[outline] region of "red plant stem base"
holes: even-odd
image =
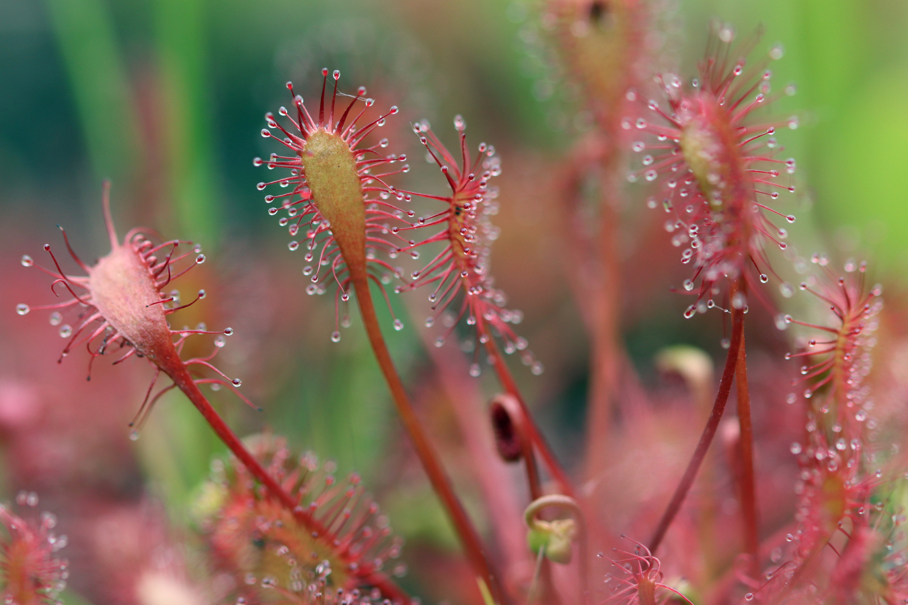
[[[719,426],[731,389],[743,336],[744,312],[734,312],[730,346],[715,402],[706,425],[687,468],[666,509],[649,544],[650,552],[655,553],[681,506],[694,481]]]

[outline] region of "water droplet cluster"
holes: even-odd
[[[58,326],[58,334],[67,341],[60,358],[66,357],[76,344],[84,345],[92,359],[113,352],[121,355],[112,363],[117,364],[132,356],[145,357],[158,366],[160,360],[171,357],[164,351],[170,347],[177,358],[187,337],[201,334],[216,335],[215,353],[224,345],[223,337],[233,335],[232,327],[222,331],[211,331],[201,322],[193,330],[187,326],[180,329],[173,329],[164,317],[207,298],[207,290],[201,289],[192,301],[182,305],[179,290],[167,288],[178,278],[205,261],[201,246],[179,240],[161,242],[151,239],[146,229],[133,229],[122,243],[117,243],[113,225],[107,224],[113,243],[112,251],[91,267],[82,262],[70,246],[65,231],[61,229],[67,248],[75,264],[86,272],[85,276],[64,274],[48,243],[43,246],[51,258],[55,270],[38,267],[55,278],[51,289],[57,294],[68,293],[71,297],[63,302],[40,306],[17,305],[16,312],[23,316],[36,309],[51,310],[49,321],[52,326]],[[198,378],[200,382],[240,387],[240,379],[229,379],[210,364],[213,354],[205,359],[190,359],[184,363],[195,368],[206,367],[218,374],[220,378]],[[34,267],[34,260],[26,255],[20,260],[23,267]],[[154,402],[160,394],[152,396],[153,382],[144,403]],[[144,404],[134,425],[140,425],[147,410]],[[159,298],[154,302],[143,304],[150,292]],[[64,323],[64,317],[72,315],[72,323]],[[130,438],[138,439],[138,432],[134,429]],[[166,373],[168,368],[157,366]]]
[[[292,83],[286,84],[293,101],[293,109],[281,107],[278,113],[290,124],[289,130],[270,113],[265,115],[267,128],[262,130],[262,136],[280,142],[290,155],[273,154],[266,160],[255,157],[253,165],[289,171],[271,182],[259,182],[257,188],[260,192],[275,184],[288,192],[267,194],[264,198],[271,216],[281,215],[279,225],[286,228],[293,239],[287,246],[290,251],[303,250],[305,265],[302,272],[311,282],[306,290],[309,295],[324,295],[334,282],[342,294],[337,317],[337,328],[341,327],[341,313],[345,316],[351,283],[349,267],[330,223],[319,208],[323,201],[314,197],[302,158],[310,141],[319,136],[333,137],[348,147],[355,164],[361,188],[366,220],[366,261],[378,273],[381,287],[403,274],[402,270],[380,259],[379,254],[395,255],[400,246],[407,243],[397,232],[410,226],[402,211],[389,202],[392,197],[399,201],[410,201],[412,195],[397,190],[387,181],[391,176],[409,171],[406,155],[385,155],[379,151],[389,145],[386,138],[369,147],[363,141],[375,129],[384,126],[386,118],[399,112],[396,105],[377,117],[369,116],[374,100],[365,98],[366,88],[360,88],[345,107],[339,106],[337,87],[340,74],[337,70],[330,74],[334,81],[334,92],[327,96],[328,69],[322,69],[324,82],[318,114],[310,114],[302,98],[294,93]],[[333,342],[340,342],[340,331],[336,330],[330,335]]]
[[[397,289],[401,292],[423,287],[433,288],[428,296],[432,312],[424,323],[431,328],[441,317],[448,331],[436,340],[436,346],[443,346],[454,330],[459,319],[475,329],[475,341],[468,346],[477,356],[468,373],[477,378],[481,373],[476,344],[491,347],[493,338],[500,338],[505,354],[520,352],[521,361],[535,374],[540,374],[544,369],[528,349],[526,340],[516,335],[512,327],[522,321],[522,312],[506,309],[507,300],[505,294],[494,286],[489,269],[492,243],[498,238],[499,231],[490,220],[498,211],[498,190],[489,181],[501,173],[500,160],[492,146],[481,142],[474,155],[470,152],[466,137],[466,124],[462,116],[455,116],[454,123],[460,146],[459,153],[452,153],[442,144],[425,120],[414,125],[414,131],[425,148],[428,160],[438,167],[450,187],[450,196],[420,196],[441,202],[447,206],[427,219],[420,217],[414,227],[418,230],[433,228],[434,232],[421,241],[413,241],[398,250],[412,254],[428,244],[438,244],[441,250],[432,254],[432,260],[421,269],[413,272],[410,283]]]
[[[830,268],[826,256],[814,255],[811,261],[821,269],[819,279],[810,275],[800,288],[814,296],[820,307],[831,311],[829,324],[812,324],[784,315],[784,323],[804,327],[810,334],[803,342],[803,350],[787,354],[786,359],[799,359],[799,377],[792,383],[800,389],[786,398],[788,404],[802,403],[806,411],[805,438],[791,443],[790,450],[801,470],[794,490],[798,498],[796,517],[798,529],[786,536],[788,547],[774,556],[775,574],[772,581],[783,588],[799,567],[817,556],[841,532],[845,531],[848,541],[844,548],[868,558],[862,565],[869,565],[870,558],[885,562],[880,569],[881,577],[894,578],[887,572],[901,555],[890,546],[882,551],[875,549],[884,543],[881,537],[900,533],[904,518],[887,512],[882,504],[893,487],[880,470],[874,444],[876,422],[870,414],[874,403],[864,379],[870,371],[870,351],[875,344],[879,313],[882,307],[880,287],[867,288],[864,279],[866,266],[850,260],[845,263],[845,276],[837,276]],[[833,589],[813,586],[818,594]],[[835,581],[837,570],[823,575]]]
[[[779,95],[771,94],[771,72],[758,66],[748,68],[745,57],[731,64],[733,35],[722,35],[730,29],[720,26],[712,32],[717,41],[708,60],[701,62],[700,76],[685,88],[677,75],[666,72],[656,77],[667,102],[665,108],[655,99],[644,103],[647,117],[625,118],[621,128],[650,135],[633,141],[630,149],[642,155],[642,169],[628,173],[628,181],[653,182],[659,192],[646,202],[651,209],[661,206],[672,216],[665,224],[673,245],[683,248],[681,262],[693,266],[695,277],[684,284],[686,291],[695,291],[695,280],[701,282],[695,293],[699,301],[719,297],[723,278],[733,281],[743,274],[754,285],[768,282],[770,262],[765,249],[768,242],[785,251],[787,230],[776,226],[769,217],[778,216],[793,224],[795,216],[784,215],[766,204],[779,198],[779,192],[795,192],[793,181],[779,177],[782,170],[789,176],[795,172],[795,161],[777,159],[776,129],[781,123],[753,123],[752,112],[769,104]],[[696,304],[684,312],[685,318],[706,310]],[[628,92],[628,100],[638,101],[637,91]],[[759,280],[753,279],[749,270],[755,264]],[[798,125],[794,118],[786,122],[792,129]]]
[[[392,537],[387,518],[380,514],[378,507],[366,494],[359,476],[354,474],[342,481],[334,477],[334,463],[320,463],[312,453],[294,457],[282,439],[269,434],[246,439],[249,449],[290,493],[300,498],[293,513],[268,494],[255,488],[244,467],[233,459],[215,461],[212,465],[212,476],[202,493],[196,509],[201,513],[199,524],[222,570],[236,576],[242,597],[260,602],[260,592],[276,590],[304,597],[314,584],[325,583],[348,590],[371,585],[370,575],[383,572],[397,575],[406,569],[398,564],[386,569],[388,563],[400,555],[401,542]],[[372,603],[372,592],[367,592],[368,599],[362,603]]]
[[[15,594],[4,592],[5,602],[12,603],[16,601],[35,603],[57,603],[60,592],[65,589],[69,573],[67,560],[58,554],[68,543],[67,535],[57,535],[54,530],[57,524],[56,516],[49,512],[37,513],[38,496],[35,492],[21,491],[15,496],[16,510],[0,504],[0,522],[6,530],[0,541],[0,557],[3,561],[4,579],[11,578],[16,590]],[[15,582],[19,578],[27,578],[28,582]]]

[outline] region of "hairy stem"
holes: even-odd
[[[730,393],[742,341],[744,316],[742,312],[733,313],[731,341],[717,395],[711,413],[689,464],[665,511],[649,544],[650,551],[654,554],[680,509],[683,502],[693,483],[718,428]]]
[[[744,548],[751,558],[749,569],[752,577],[757,578],[759,574],[758,548],[759,548],[753,456],[753,432],[746,363],[745,336],[742,331],[737,357],[735,375],[738,415],[740,427],[739,448],[740,461],[739,486],[744,527]],[[733,289],[743,294],[747,292],[743,279],[740,279],[737,288]],[[733,314],[744,315],[741,310],[732,309]]]
[[[381,331],[374,307],[367,277],[364,271],[352,276],[358,304],[374,354],[390,390],[399,415],[435,491],[441,500],[454,526],[473,569],[481,577],[497,603],[505,603],[505,594],[485,554],[483,545],[476,530],[456,495],[436,452],[415,413],[391,358]]]
[[[280,485],[244,446],[242,442],[214,409],[192,378],[185,366],[181,364],[167,373],[177,386],[193,404],[209,424],[219,438],[246,468],[255,479],[265,486],[272,495],[290,512],[299,523],[314,533],[326,535],[327,529],[298,505],[298,499],[287,492]],[[393,602],[410,603],[410,597],[388,578],[380,573],[372,572],[357,576],[362,581],[379,589],[385,597]]]
[[[503,356],[490,333],[485,346],[487,351],[494,361],[493,366],[501,384],[505,391],[514,398],[521,408],[527,435],[539,453],[548,471],[558,484],[561,492],[570,497],[576,499],[575,493],[566,473],[555,457],[543,435],[539,431],[513,378]]]

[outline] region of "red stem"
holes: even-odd
[[[247,469],[254,478],[266,487],[273,496],[288,510],[299,523],[314,533],[324,536],[328,533],[324,526],[298,506],[298,500],[284,490],[245,447],[241,441],[214,409],[192,378],[184,364],[180,363],[166,372],[177,386],[193,404],[209,424],[219,438]],[[378,588],[384,596],[393,602],[410,603],[410,597],[388,578],[381,573],[371,572],[356,576],[367,584]],[[342,555],[343,560],[349,558]]]
[[[730,393],[742,341],[744,316],[744,312],[733,312],[732,317],[733,324],[730,345],[718,391],[710,416],[687,468],[649,544],[650,551],[654,554],[678,512],[695,479],[717,430]]]
[[[585,478],[590,479],[601,477],[604,471],[603,462],[609,460],[609,437],[611,433],[612,421],[619,394],[619,369],[621,361],[621,340],[618,318],[620,313],[622,288],[615,286],[621,283],[621,270],[620,229],[623,225],[618,210],[618,191],[622,190],[620,186],[615,184],[616,167],[614,160],[619,155],[606,151],[602,160],[605,172],[600,181],[601,192],[599,210],[601,214],[598,237],[599,244],[592,258],[586,260],[596,262],[598,270],[592,284],[590,294],[593,304],[590,315],[591,348],[589,393],[586,431]]]
[[[491,334],[487,334],[488,338],[486,344],[487,351],[494,360],[493,366],[501,384],[505,391],[515,399],[521,408],[527,435],[538,451],[548,471],[558,484],[561,492],[570,497],[576,499],[573,488],[565,472],[552,452],[544,437],[539,431],[534,421],[502,355]]]
[[[760,572],[758,553],[759,545],[753,457],[753,431],[747,375],[745,337],[742,330],[735,373],[735,379],[737,390],[737,404],[740,429],[739,444],[740,466],[739,486],[744,526],[744,549],[751,557],[750,573],[752,578],[758,578]],[[732,289],[732,296],[736,290],[742,294],[746,294],[746,287],[742,278],[737,287]],[[733,313],[743,315],[742,311],[733,310]]]
[[[415,413],[391,358],[381,331],[372,300],[368,279],[364,272],[351,276],[356,292],[357,301],[374,354],[390,390],[400,417],[434,489],[441,500],[454,526],[473,569],[484,581],[496,603],[505,603],[505,594],[484,552],[484,548],[476,530],[455,493],[448,477],[429,439]]]

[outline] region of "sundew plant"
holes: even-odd
[[[305,605],[908,604],[907,329],[901,176],[908,140],[903,108],[908,10],[898,5],[769,1],[758,6],[664,0],[526,0],[443,3],[236,3],[52,0],[0,5],[5,93],[0,96],[0,275],[0,328],[0,590],[7,605]]]

